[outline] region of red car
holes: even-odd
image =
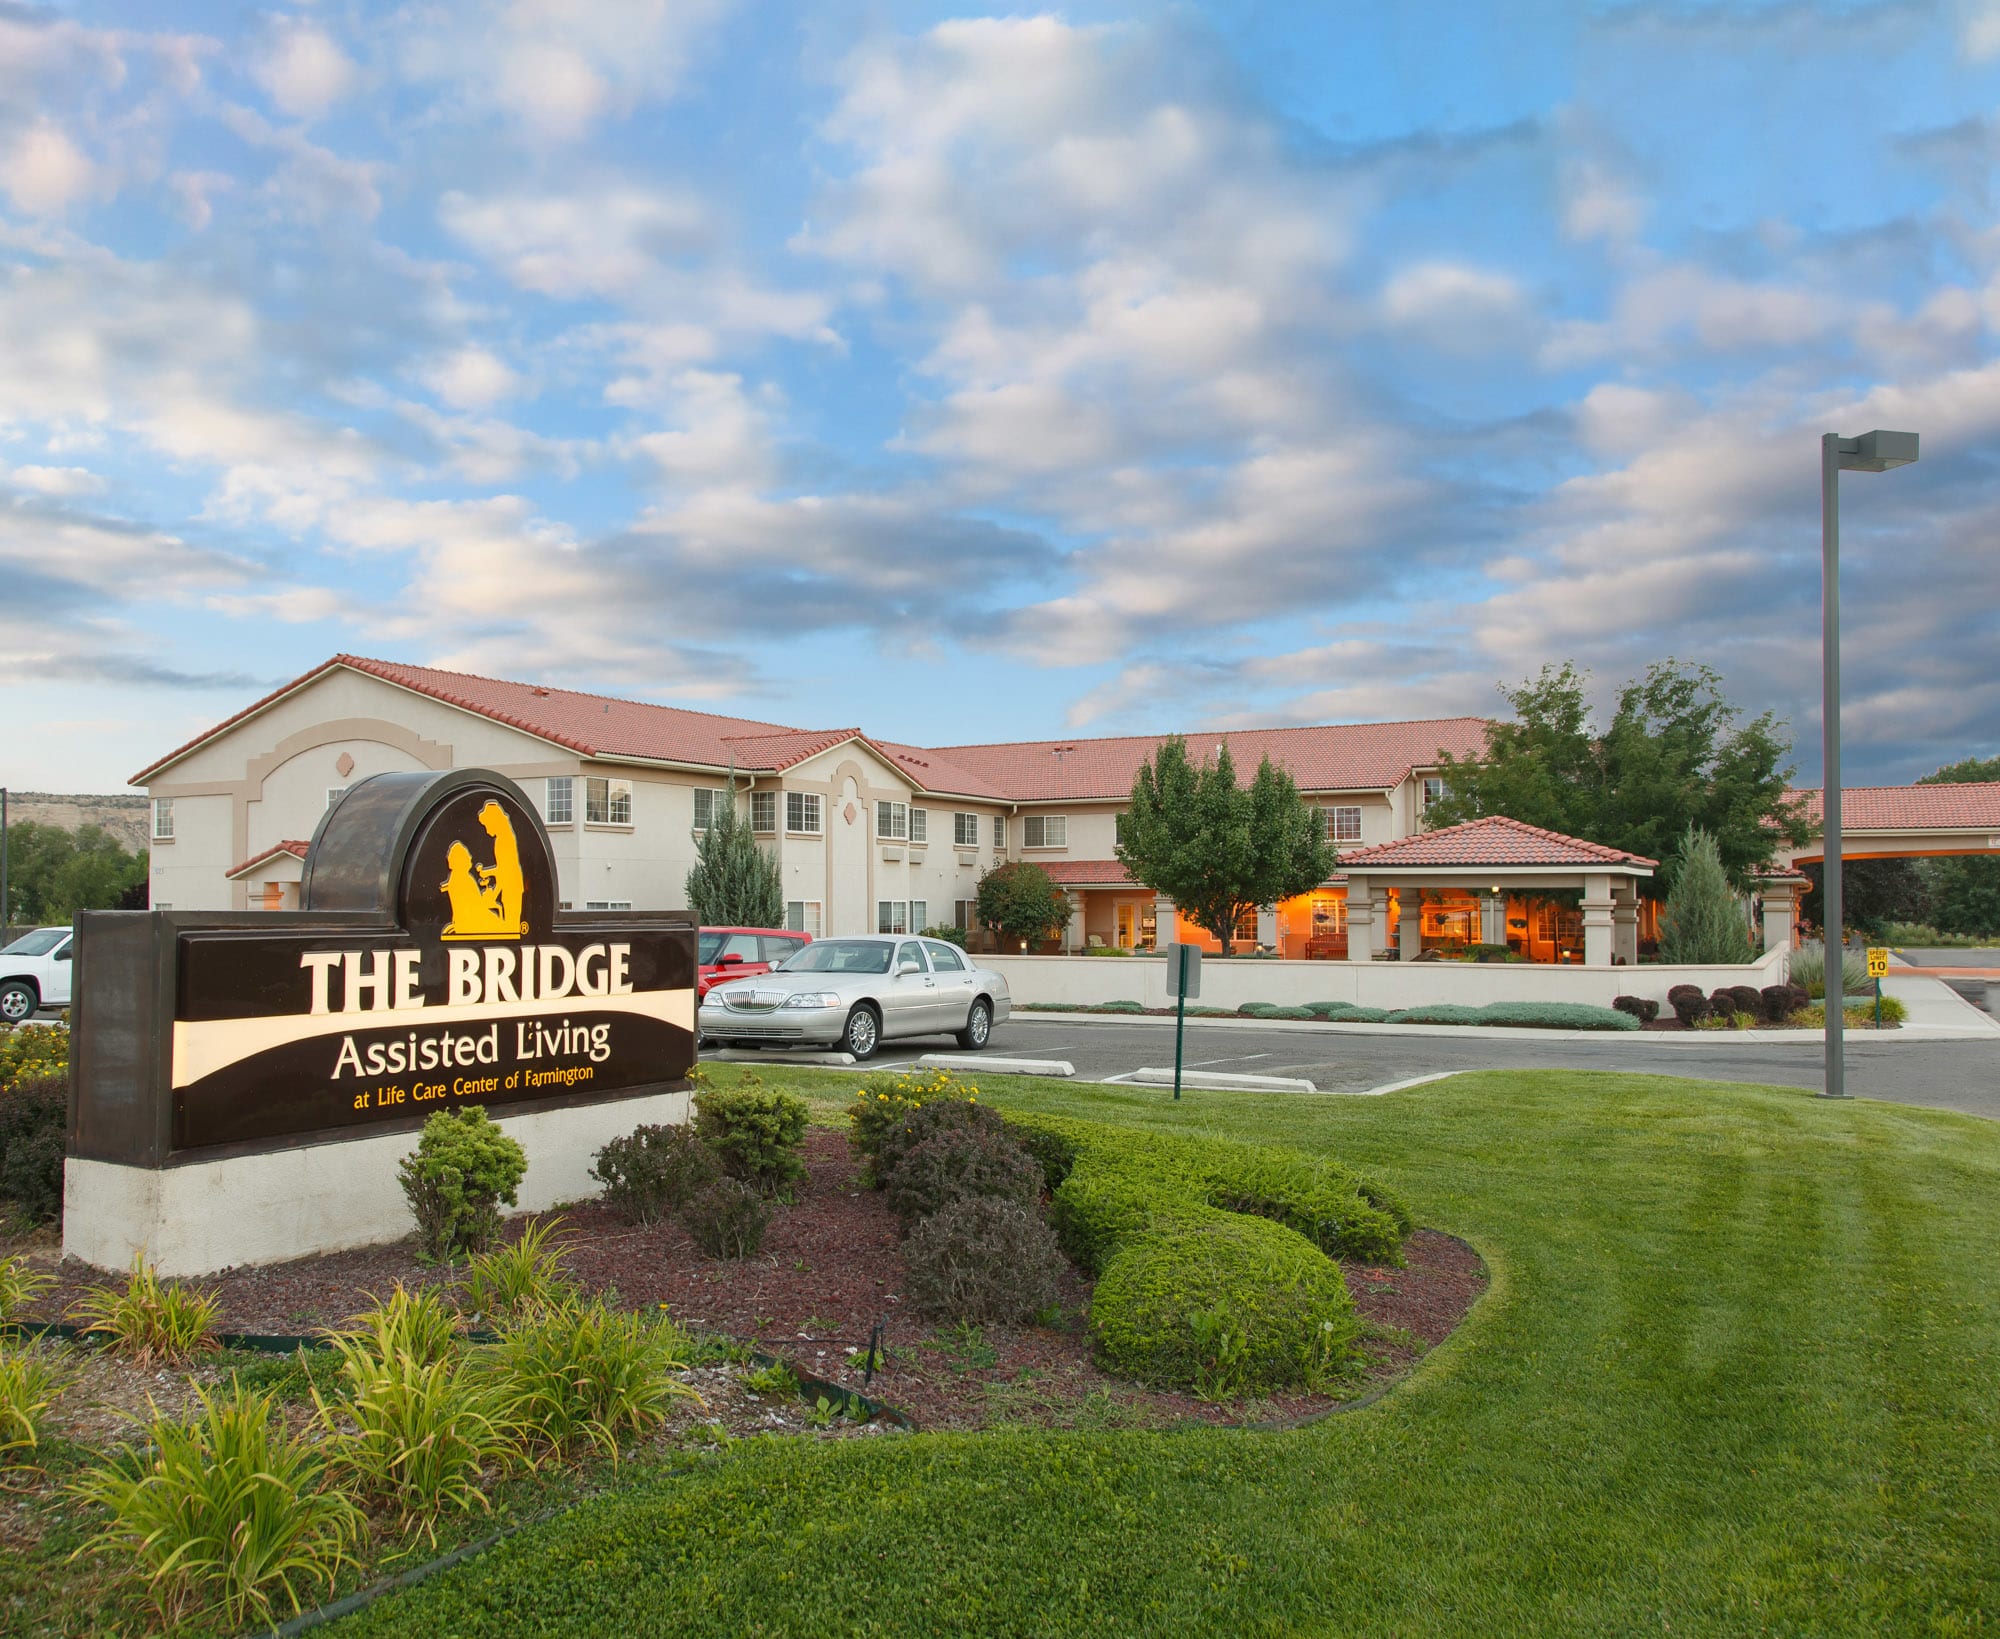
[[[740,977],[764,973],[811,941],[811,935],[800,931],[756,928],[704,928],[699,931],[697,1000],[704,999],[713,985]]]

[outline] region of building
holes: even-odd
[[[295,909],[307,842],[332,799],[350,782],[392,770],[485,766],[514,778],[542,808],[556,852],[564,905],[579,908],[679,908],[698,839],[730,783],[781,864],[789,924],[811,932],[901,931],[928,925],[967,925],[979,876],[1002,860],[1039,862],[1071,896],[1067,946],[1151,947],[1174,908],[1131,881],[1115,857],[1118,824],[1137,771],[1162,741],[1154,736],[914,747],[872,737],[858,727],[812,730],[342,654],[287,684],[133,776],[151,799],[153,905],[181,909]],[[1420,830],[1425,805],[1441,792],[1439,752],[1465,757],[1483,748],[1484,720],[1468,717],[1397,723],[1230,732],[1230,753],[1246,772],[1266,755],[1289,771],[1343,852],[1397,840]],[[1241,937],[1290,957],[1346,956],[1345,889],[1337,879],[1311,894],[1245,918]],[[1425,938],[1444,942],[1472,927],[1478,911],[1441,902],[1426,906]],[[1178,936],[1213,944],[1198,930],[1179,922]]]

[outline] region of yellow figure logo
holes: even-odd
[[[474,866],[470,849],[462,842],[453,842],[447,852],[448,878],[439,888],[449,898],[452,918],[439,937],[447,941],[518,940],[525,933],[524,878],[516,836],[504,809],[497,801],[488,800],[479,812],[479,823],[493,840],[494,862],[489,866]]]

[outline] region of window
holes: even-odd
[[[927,833],[928,811],[912,807],[908,812],[909,832],[909,840],[914,844],[927,842]]]
[[[344,786],[330,787],[326,790],[327,808],[331,809],[348,787]]]
[[[927,942],[925,947],[930,957],[933,969],[939,972],[964,972],[968,966],[961,952],[954,946],[940,942]]]
[[[928,923],[928,901],[910,901],[910,931],[921,932]]]
[[[973,813],[959,812],[954,814],[954,842],[956,846],[964,848],[977,848],[979,839],[978,828],[978,816]]]
[[[1257,908],[1253,906],[1246,908],[1240,913],[1234,928],[1233,939],[1254,944],[1258,941],[1258,928],[1259,914]]]
[[[909,906],[907,902],[881,901],[878,905],[878,934],[902,934],[910,931],[908,917]]]
[[[568,912],[573,910],[573,901],[567,899],[559,900],[558,910]]]
[[[174,799],[154,799],[152,806],[152,836],[154,840],[172,840],[174,836]]]
[[[589,911],[630,911],[633,907],[633,902],[628,900],[614,900],[610,901],[587,901],[585,909]]]
[[[759,936],[752,933],[718,930],[702,930],[698,942],[698,959],[703,966],[717,965],[723,958],[734,957],[738,963],[756,964],[761,961]]]
[[[544,818],[546,823],[553,825],[574,823],[573,797],[574,777],[549,777],[545,782]]]
[[[818,937],[821,931],[821,901],[789,901],[786,906],[784,924],[786,928]]]
[[[776,832],[777,825],[777,793],[773,791],[752,792],[750,801],[751,824],[753,832],[764,833]]]
[[[715,816],[725,805],[725,793],[719,789],[697,788],[694,792],[694,820],[693,829],[698,832],[704,832],[711,828]]]
[[[877,835],[880,840],[904,840],[908,834],[909,811],[906,804],[892,801],[877,801]]]
[[[958,900],[953,903],[954,926],[962,930],[970,931],[977,927],[976,900]]]
[[[628,825],[632,824],[632,784],[629,780],[589,777],[586,782],[586,823]]]
[[[154,902],[150,908],[157,910],[171,910],[173,907],[171,902]]]
[[[817,794],[797,792],[786,792],[786,830],[793,833],[818,835],[822,831],[821,810],[821,797]]]
[[[1446,783],[1442,777],[1430,776],[1422,780],[1422,806],[1426,812],[1433,804],[1442,800],[1447,794]]]
[[[775,966],[788,958],[804,946],[805,940],[777,935],[760,935],[759,942],[765,963]]]
[[[1114,815],[1114,844],[1123,845],[1127,839],[1128,814],[1122,812]]]
[[[1362,840],[1361,810],[1357,805],[1318,809],[1325,839],[1337,842],[1352,842]]]
[[[928,968],[921,945],[914,941],[897,946],[895,968],[899,974],[906,960],[915,962],[918,973],[928,972]]]
[[[993,821],[993,844],[996,849],[1005,849],[1007,845],[1007,817],[1003,815],[995,815]]]
[[[1057,849],[1066,847],[1066,816],[1031,816],[1024,820],[1024,849]]]

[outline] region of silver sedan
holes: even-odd
[[[871,1057],[882,1040],[950,1033],[968,1051],[984,1048],[994,1025],[1009,1018],[1012,999],[1004,976],[977,966],[966,953],[946,941],[897,935],[823,938],[806,945],[770,972],[717,984],[699,1009],[699,1036],[728,1046],[813,1046],[843,1049],[859,1061]]]

